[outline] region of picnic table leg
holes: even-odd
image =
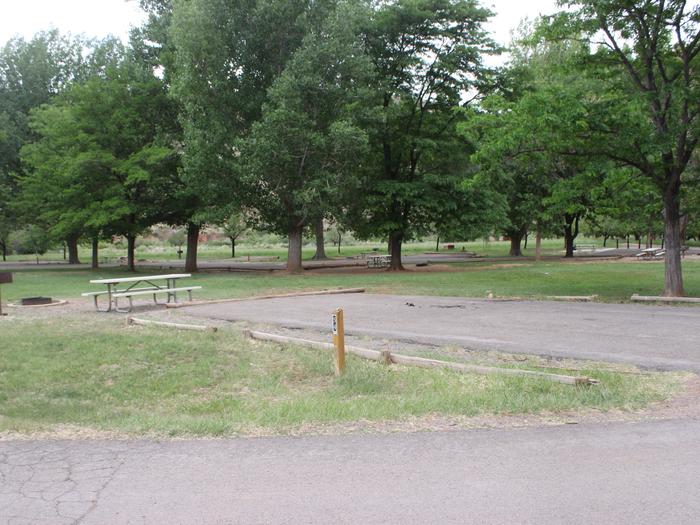
[[[112,300],[113,302],[112,293],[112,286],[111,284],[107,284],[108,292],[108,297],[109,303],[107,311],[108,312],[112,310]],[[118,299],[114,298],[114,304],[115,310],[117,307],[117,300]]]
[[[133,301],[131,296],[128,296],[129,303],[129,307],[125,310],[118,307],[118,298],[114,298],[114,308],[116,312],[123,313],[129,313],[132,311],[133,307]]]
[[[172,297],[173,302],[177,304],[177,296],[176,292],[168,292],[167,299],[167,303],[170,303]],[[170,289],[175,288],[175,280],[173,279],[168,279],[166,280],[167,284],[167,288]]]
[[[95,307],[98,312],[111,312],[113,303],[112,292],[112,284],[107,284],[108,307],[105,309],[100,309],[98,301],[99,295],[93,295],[94,303]],[[114,300],[115,304],[116,306],[116,300]]]

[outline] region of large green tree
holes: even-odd
[[[22,146],[34,138],[29,125],[29,114],[32,109],[51,100],[75,80],[84,76],[86,71],[92,65],[92,55],[88,49],[88,43],[82,39],[63,36],[56,30],[39,33],[29,40],[18,38],[10,39],[0,50],[0,249],[4,259],[8,248],[7,237],[12,230],[20,226],[18,215],[12,204],[18,193],[17,180],[24,172],[19,153]],[[70,236],[71,260],[77,263],[77,238]]]
[[[392,258],[391,270],[402,269],[401,253],[403,241],[431,230],[438,219],[453,206],[463,189],[462,181],[467,174],[468,145],[456,132],[456,126],[466,114],[457,110],[478,96],[478,88],[484,72],[481,58],[495,48],[482,27],[491,13],[473,0],[399,0],[376,4],[373,16],[369,18],[366,31],[367,50],[376,68],[377,80],[375,92],[377,110],[367,124],[371,148],[362,184],[362,192],[355,197],[352,227],[364,236],[380,236],[388,238]]]
[[[167,221],[183,204],[179,196],[177,169],[179,158],[172,142],[172,129],[176,120],[176,112],[161,80],[155,77],[150,70],[127,54],[119,64],[108,68],[105,74],[74,85],[51,104],[43,106],[33,112],[31,125],[39,140],[25,146],[22,151],[24,161],[33,169],[21,179],[24,207],[35,209],[38,216],[56,232],[78,228],[91,236],[118,234],[126,236],[128,243],[128,265],[134,271],[135,237],[154,222]]]
[[[595,51],[581,63],[582,69],[597,80],[597,96],[587,99],[588,113],[585,135],[596,142],[597,152],[619,163],[635,168],[639,174],[653,182],[663,204],[666,254],[665,259],[664,295],[679,296],[684,294],[681,264],[682,186],[684,175],[700,138],[700,6],[681,0],[647,0],[634,2],[622,0],[563,1],[569,9],[553,18],[548,29],[549,38],[587,39]]]
[[[519,242],[529,226],[536,221],[541,231],[565,237],[565,257],[573,257],[575,240],[579,232],[580,221],[591,209],[590,191],[601,179],[606,166],[597,156],[583,153],[589,145],[585,137],[576,136],[586,115],[585,100],[593,94],[591,82],[569,66],[583,50],[579,45],[553,44],[535,47],[524,45],[518,49],[510,77],[498,93],[485,101],[477,130],[482,129],[476,162],[491,175],[495,186],[508,200],[508,218],[503,232],[511,237],[513,256],[519,253]]]
[[[235,172],[238,155],[235,143],[247,135],[255,121],[260,118],[268,89],[283,70],[295,49],[300,45],[309,25],[316,20],[316,12],[323,11],[327,2],[310,2],[299,0],[174,0],[170,35],[176,56],[172,89],[182,108],[181,119],[184,129],[185,177],[204,199],[226,206],[238,199],[239,189]]]
[[[367,135],[357,125],[354,114],[365,98],[372,67],[363,50],[357,23],[367,12],[342,3],[333,14],[317,28],[311,30],[269,91],[269,102],[265,104],[261,118],[253,127],[251,134],[241,145],[242,181],[248,190],[249,206],[255,208],[261,225],[289,236],[288,271],[300,271],[302,267],[302,234],[304,229],[326,213],[339,196],[338,179],[351,176],[366,153]]]

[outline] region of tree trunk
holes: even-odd
[[[679,198],[680,182],[667,189],[664,196],[665,245],[666,243],[665,260],[664,296],[675,297],[679,297],[684,295],[681,261],[681,228]]]
[[[404,269],[401,258],[402,246],[403,235],[398,232],[394,232],[390,234],[389,241],[391,261],[389,269],[391,271],[403,271]]]
[[[232,250],[231,253],[232,253],[231,257],[234,258],[235,258],[235,248],[236,238],[231,236],[229,238],[231,242],[231,246]]]
[[[440,237],[438,236],[436,240],[436,252],[439,252],[439,247]]]
[[[606,244],[609,236],[607,234],[602,238],[604,238],[603,247],[606,247]]]
[[[92,254],[91,269],[98,269],[99,267],[98,253],[99,249],[99,242],[96,236],[92,238]]]
[[[68,264],[80,264],[78,252],[78,237],[72,237],[65,240],[68,247]]]
[[[521,245],[523,234],[519,231],[513,231],[508,234],[510,241],[510,248],[509,255],[514,257],[518,257],[523,255],[521,249]]]
[[[197,272],[198,268],[197,261],[198,240],[201,226],[198,224],[188,223],[187,228],[187,248],[185,264],[185,272]]]
[[[324,228],[323,217],[319,217],[314,221],[314,226],[316,246],[316,251],[313,257],[313,260],[326,260],[327,258],[325,251]]]
[[[565,221],[566,221],[564,230],[565,242],[565,251],[566,249],[565,257],[569,258],[574,257],[574,243],[579,231],[579,219],[577,215],[570,215],[569,214],[565,215]]]
[[[341,243],[342,237],[339,229],[338,231],[338,253],[340,256],[341,250]]]
[[[689,217],[687,213],[680,216],[680,236],[681,246],[684,245],[687,238],[687,229],[689,222]]]
[[[291,226],[288,236],[288,246],[287,269],[290,273],[300,273],[303,271],[302,260],[302,240],[303,226],[299,225]]]
[[[3,262],[6,262],[7,252],[7,245],[5,241],[4,241],[0,243],[0,247],[2,248],[2,256]]]
[[[524,247],[523,249],[527,250],[528,245],[528,241],[529,233],[526,231],[524,235]]]
[[[135,264],[135,245],[136,235],[127,235],[127,266],[129,271],[134,272],[136,271]]]
[[[536,240],[535,257],[537,261],[541,260],[541,247],[542,235],[541,226],[539,222],[537,224],[536,236]]]

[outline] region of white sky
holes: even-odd
[[[74,35],[84,34],[90,37],[104,37],[111,34],[127,41],[130,25],[140,25],[143,16],[136,1],[127,0],[0,0],[0,43],[3,44],[12,37],[18,35],[29,39],[37,32],[54,27],[65,33],[69,32]]]
[[[12,37],[18,35],[29,38],[38,31],[54,27],[64,33],[83,34],[92,37],[102,37],[112,34],[126,40],[130,26],[140,24],[144,17],[135,0],[0,0],[0,44],[3,44]],[[489,27],[498,43],[507,44],[510,40],[510,33],[524,17],[534,18],[539,14],[549,14],[555,10],[555,0],[482,0],[483,5],[492,9],[496,14]]]

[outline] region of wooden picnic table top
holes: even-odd
[[[191,274],[165,274],[161,275],[147,275],[136,277],[90,280],[90,284],[113,284],[144,281],[153,280],[160,280],[175,279],[191,277]]]

